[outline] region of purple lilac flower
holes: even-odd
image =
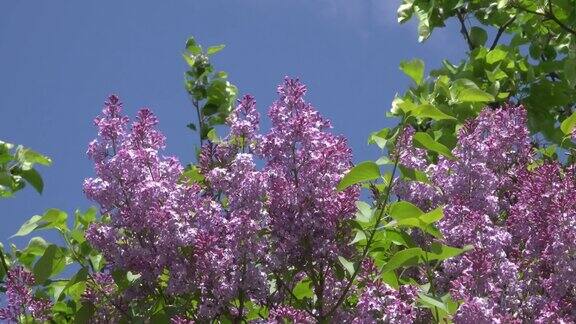
[[[524,171],[519,176],[519,189],[515,196],[516,202],[512,207],[507,221],[517,247],[516,261],[522,269],[524,298],[530,298],[536,302],[522,308],[524,318],[530,318],[547,323],[553,318],[559,319],[564,318],[576,319],[576,179],[574,166],[564,169],[557,163],[548,163],[532,171]]]
[[[6,287],[6,293],[7,305],[0,309],[0,320],[4,320],[15,323],[19,321],[21,316],[31,316],[33,319],[43,321],[48,319],[49,311],[51,304],[48,300],[34,297],[32,287],[35,283],[34,276],[29,272],[19,265],[10,269],[7,274]]]
[[[395,191],[400,198],[411,201],[427,210],[436,207],[433,203],[445,205],[444,217],[438,224],[446,244],[456,246],[473,245],[475,249],[461,256],[447,260],[437,275],[439,287],[451,293],[453,298],[464,302],[454,320],[461,323],[500,320],[516,314],[520,304],[519,295],[521,287],[519,267],[512,257],[512,235],[501,219],[513,201],[501,193],[515,189],[516,176],[531,159],[530,137],[526,125],[526,111],[521,107],[505,106],[497,109],[484,109],[477,118],[466,123],[459,133],[456,148],[452,151],[456,159],[452,160],[440,156],[437,164],[421,165],[420,153],[414,152],[415,157],[406,162],[425,171],[432,183],[428,184],[398,182]]]
[[[413,286],[403,285],[396,290],[377,278],[378,269],[372,261],[365,261],[358,281],[362,288],[358,290],[359,299],[355,308],[354,316],[350,322],[355,324],[386,323],[414,323],[419,317],[418,311],[415,305],[417,297],[417,288]]]
[[[336,191],[336,186],[343,175],[351,166],[351,151],[344,138],[333,135],[326,130],[331,127],[329,121],[321,117],[315,109],[303,99],[307,88],[296,79],[286,78],[283,84],[278,87],[279,99],[270,107],[269,114],[272,124],[271,130],[261,138],[258,151],[266,162],[264,170],[268,175],[268,194],[272,236],[273,252],[272,261],[277,269],[289,266],[301,267],[308,262],[333,260],[343,253],[342,249],[347,245],[345,240],[340,241],[336,238],[343,235],[341,223],[351,218],[356,208],[354,203],[358,197],[358,188],[353,187],[341,192]]]
[[[125,303],[121,299],[118,293],[116,285],[111,274],[99,272],[92,275],[91,279],[87,281],[87,285],[86,289],[82,295],[82,299],[87,302],[90,302],[95,308],[95,312],[93,317],[90,322],[93,323],[103,323],[118,322],[122,316],[121,310],[126,311]]]
[[[113,269],[118,268],[142,275],[143,290],[156,285],[158,276],[167,268],[171,274],[168,284],[168,292],[172,294],[188,293],[197,288],[202,293],[209,293],[211,282],[218,282],[217,276],[225,273],[225,269],[219,269],[217,260],[222,260],[222,247],[211,242],[220,242],[223,234],[220,228],[225,221],[220,215],[222,208],[208,197],[204,197],[199,186],[186,184],[179,181],[183,168],[177,158],[160,156],[165,142],[164,136],[156,129],[157,119],[148,109],[141,109],[133,125],[128,129],[128,118],[121,116],[121,104],[116,96],[111,96],[105,104],[102,115],[97,118],[95,123],[99,130],[99,138],[91,143],[88,152],[95,164],[96,177],[85,180],[84,189],[87,197],[100,205],[102,212],[111,215],[111,224],[94,224],[87,230],[87,239],[94,247],[101,250]],[[184,252],[186,247],[195,247],[192,254]],[[99,150],[105,153],[95,154]]]

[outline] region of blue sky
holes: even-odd
[[[45,181],[45,193],[40,196],[29,187],[15,197],[0,201],[0,241],[5,242],[27,218],[53,206],[71,213],[77,208],[85,209],[92,204],[84,198],[81,188],[83,179],[93,174],[92,166],[85,154],[87,143],[96,136],[91,120],[98,114],[107,95],[116,92],[125,103],[125,111],[132,116],[141,106],[148,106],[159,116],[161,128],[167,136],[167,154],[176,155],[184,162],[193,161],[197,137],[184,126],[195,116],[183,87],[184,63],[181,56],[185,41],[191,34],[204,45],[226,44],[226,49],[213,58],[216,67],[227,72],[242,94],[251,93],[256,97],[259,110],[263,113],[275,97],[275,88],[285,75],[300,77],[308,86],[308,99],[325,116],[332,120],[335,132],[348,137],[357,161],[378,158],[378,150],[367,146],[366,139],[370,132],[391,125],[392,121],[384,117],[395,94],[403,92],[410,82],[397,68],[401,60],[417,57],[424,59],[429,67],[437,67],[444,58],[456,61],[463,57],[465,48],[456,25],[452,23],[423,44],[418,44],[415,24],[397,25],[395,14],[399,0],[237,0],[93,1],[23,1],[7,0],[0,3],[0,139],[28,146],[52,157],[54,166],[40,169]],[[28,240],[13,240],[21,245]]]

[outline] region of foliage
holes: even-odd
[[[218,45],[209,47],[205,52],[192,36],[186,43],[186,50],[183,56],[188,66],[188,69],[185,74],[185,88],[190,97],[197,116],[197,123],[190,123],[186,126],[194,131],[199,131],[200,141],[200,145],[211,136],[215,126],[224,124],[234,105],[238,89],[227,80],[227,73],[222,71],[216,72],[214,67],[210,62],[210,57],[224,49],[224,45]]]
[[[16,147],[12,144],[0,141],[0,197],[4,198],[13,196],[14,193],[22,189],[27,183],[33,187],[37,192],[42,193],[44,184],[39,172],[33,167],[37,164],[47,166],[51,164],[51,159],[30,149],[20,145]]]
[[[450,1],[404,0],[398,10],[398,22],[403,23],[414,17],[418,20],[419,41],[427,40],[434,30],[444,26],[447,20],[454,19],[458,21],[468,51],[466,59],[459,63],[443,62],[441,68],[432,71],[426,81],[419,80],[405,95],[397,98],[393,104],[393,114],[411,111],[425,105],[429,105],[449,115],[457,118],[457,122],[442,121],[432,123],[431,130],[444,132],[441,141],[449,145],[454,143],[452,136],[456,125],[475,115],[487,104],[497,106],[507,102],[521,103],[528,110],[530,131],[544,136],[548,142],[573,147],[570,142],[563,141],[563,134],[557,126],[572,115],[576,101],[576,8],[572,0],[500,0]],[[423,63],[402,65],[405,72],[412,78],[415,74],[423,75]],[[488,34],[493,35],[492,40],[488,43]]]

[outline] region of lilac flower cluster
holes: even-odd
[[[359,299],[351,323],[358,324],[395,323],[413,323],[421,317],[415,305],[417,297],[417,287],[406,285],[401,286],[396,290],[385,283],[378,277],[378,269],[371,260],[364,261],[362,274],[359,280],[359,284],[364,287],[358,290]]]
[[[99,272],[95,274],[88,280],[86,289],[82,295],[82,300],[90,303],[95,306],[95,313],[90,323],[107,323],[120,321],[123,312],[128,311],[124,308],[126,303],[122,301],[115,283],[111,274],[102,272]]]
[[[523,270],[522,297],[526,301],[521,310],[524,318],[531,318],[543,322],[568,322],[576,320],[576,168],[572,166],[564,169],[556,162],[543,165],[531,172],[527,171],[519,174],[519,189],[515,196],[516,202],[512,207],[507,221],[508,227],[513,236],[516,257],[518,265]]]
[[[335,188],[342,176],[351,166],[351,151],[348,147],[345,138],[335,136],[325,130],[331,127],[329,121],[323,119],[314,108],[303,100],[307,88],[297,80],[287,78],[284,83],[278,87],[279,99],[270,107],[269,116],[272,121],[272,130],[261,138],[258,149],[259,153],[266,162],[264,169],[268,176],[268,186],[269,212],[271,220],[272,242],[276,251],[273,256],[273,265],[277,268],[292,266],[302,267],[305,263],[332,261],[344,253],[345,241],[336,238],[347,235],[341,225],[353,215],[358,194],[358,189],[353,187],[343,192],[337,192]]]
[[[95,121],[100,137],[89,145],[88,154],[95,164],[96,176],[85,181],[84,190],[88,198],[98,203],[103,214],[110,215],[110,221],[91,226],[87,232],[87,240],[103,253],[111,269],[121,269],[141,275],[137,291],[130,292],[136,297],[155,293],[158,289],[158,277],[169,273],[167,293],[173,296],[199,296],[195,320],[209,321],[223,314],[238,319],[245,317],[244,301],[271,307],[271,319],[289,318],[299,321],[313,320],[299,310],[282,306],[282,300],[289,295],[278,282],[276,291],[270,289],[269,280],[293,281],[285,270],[314,278],[316,294],[322,294],[323,302],[315,311],[319,317],[339,298],[343,284],[331,270],[338,256],[353,254],[353,248],[349,246],[350,232],[344,225],[354,214],[359,191],[355,186],[339,193],[335,187],[351,165],[351,152],[344,138],[329,134],[330,123],[319,115],[304,99],[306,88],[297,80],[287,78],[278,88],[279,98],[270,108],[271,130],[263,135],[259,134],[259,119],[253,96],[244,96],[227,120],[231,132],[221,140],[207,142],[200,151],[198,167],[206,179],[200,184],[191,184],[180,179],[183,169],[177,158],[161,156],[165,140],[156,128],[157,120],[148,109],[142,109],[131,127],[128,119],[121,114],[121,104],[117,96],[110,96],[101,114]],[[185,317],[174,317],[175,322]],[[262,160],[263,168],[257,167]]]
[[[34,276],[29,272],[19,265],[10,269],[7,274],[6,287],[6,293],[7,305],[0,309],[0,319],[12,323],[17,323],[23,319],[22,316],[30,316],[34,319],[42,321],[48,320],[48,316],[51,305],[48,300],[34,297],[32,287],[35,283]]]
[[[111,268],[131,271],[142,276],[142,287],[138,293],[145,295],[155,291],[159,276],[167,269],[171,274],[167,291],[175,294],[188,292],[194,287],[218,300],[221,296],[211,290],[211,283],[219,281],[218,276],[226,272],[217,266],[216,260],[222,260],[223,248],[217,244],[223,234],[221,228],[224,219],[218,216],[221,212],[221,207],[209,198],[203,196],[199,185],[190,186],[179,181],[183,169],[177,158],[161,156],[159,152],[164,146],[164,136],[156,129],[157,119],[148,109],[139,110],[135,123],[128,127],[128,119],[121,115],[121,102],[113,94],[106,103],[102,115],[96,119],[95,123],[99,130],[99,139],[89,144],[88,155],[95,162],[96,177],[85,180],[84,190],[88,198],[98,203],[103,214],[110,214],[111,222],[92,225],[85,234],[90,243],[104,254]],[[212,299],[207,298],[205,303],[200,306],[206,313],[213,311]],[[193,246],[191,250],[185,248]]]
[[[460,130],[453,160],[441,157],[436,164],[422,163],[427,157],[414,154],[409,161],[401,159],[401,163],[425,171],[430,180],[429,184],[406,181],[398,182],[395,191],[399,198],[410,201],[424,209],[429,209],[441,204],[445,205],[444,216],[439,225],[446,244],[456,246],[473,245],[474,250],[444,262],[437,276],[441,287],[462,303],[454,319],[458,323],[509,322],[524,319],[539,322],[559,320],[570,322],[575,320],[574,303],[576,299],[575,278],[576,225],[575,180],[573,168],[563,168],[558,164],[543,166],[528,172],[528,165],[534,158],[526,123],[526,113],[523,107],[505,106],[497,109],[486,108],[475,120],[469,122]]]

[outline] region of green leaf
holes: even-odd
[[[437,308],[441,309],[447,313],[449,312],[448,308],[447,307],[442,300],[436,298],[423,293],[419,293],[419,299],[418,301],[423,305],[428,308]]]
[[[391,129],[387,128],[383,128],[383,129],[377,132],[375,132],[371,133],[368,140],[368,144],[376,144],[380,149],[384,149],[386,145],[387,141],[387,137]]]
[[[48,166],[52,163],[51,159],[39,153],[27,148],[22,148],[18,150],[17,155],[18,160],[31,165],[35,164],[39,164],[43,165]]]
[[[560,128],[564,134],[569,135],[570,135],[576,126],[576,112],[575,112],[567,118],[561,123]]]
[[[341,191],[355,184],[367,181],[376,179],[380,177],[380,170],[378,166],[375,162],[371,161],[366,161],[360,163],[351,169],[342,179],[337,186],[337,190]]]
[[[465,246],[462,248],[453,247],[442,244],[437,242],[433,242],[431,246],[431,252],[425,252],[425,257],[428,261],[437,260],[442,261],[459,255],[473,249],[473,246],[469,245]]]
[[[197,55],[202,53],[202,50],[200,46],[195,40],[193,37],[190,37],[187,41],[185,46],[186,50],[192,53]]]
[[[470,40],[475,47],[484,46],[487,40],[488,36],[486,31],[480,27],[475,26],[470,29]]]
[[[83,267],[70,279],[65,287],[65,289],[70,287],[80,282],[85,281],[88,275],[88,269],[85,267]]]
[[[411,248],[399,251],[394,254],[383,267],[380,271],[384,273],[389,272],[404,266],[417,264],[423,252],[422,248],[415,247],[417,248]]]
[[[382,281],[386,283],[395,289],[397,289],[399,288],[399,284],[398,279],[396,275],[393,271],[389,272],[382,273],[381,277]]]
[[[310,284],[312,282],[308,279],[306,278],[297,283],[292,292],[296,298],[296,299],[301,300],[305,298],[312,298],[314,297],[314,293]]]
[[[410,19],[412,15],[412,9],[414,1],[415,0],[403,0],[403,2],[399,7],[397,11],[397,17],[398,23],[403,23]]]
[[[349,261],[345,258],[341,256],[339,256],[338,259],[339,261],[346,270],[352,277],[353,273],[354,275],[355,269],[354,263]]]
[[[37,284],[42,284],[51,276],[56,258],[58,250],[57,246],[53,244],[47,247],[45,251],[41,258],[38,260],[34,266],[33,271]]]
[[[407,201],[399,201],[390,205],[389,215],[394,219],[398,220],[403,219],[410,218],[414,218],[418,217],[424,213],[418,207]]]
[[[74,317],[74,323],[77,324],[81,324],[88,323],[92,320],[96,309],[95,308],[93,304],[89,302],[83,302],[82,305]]]
[[[424,73],[425,65],[423,61],[419,59],[415,59],[408,61],[402,61],[400,64],[400,69],[414,81],[418,85],[420,85],[424,79]]]
[[[362,230],[358,230],[354,238],[348,245],[352,245],[358,242],[365,241],[367,238],[365,232]]]
[[[412,241],[412,239],[409,234],[408,234],[404,231],[400,231],[392,229],[386,229],[385,232],[386,239],[396,245],[400,245],[408,247],[412,247],[414,245]]]
[[[182,54],[182,55],[184,59],[188,65],[190,67],[194,67],[196,61],[195,56],[187,54]]]
[[[497,9],[501,9],[507,6],[509,2],[509,0],[498,0]]]
[[[423,222],[427,224],[431,224],[443,218],[444,216],[443,211],[443,207],[438,207],[433,210],[424,214],[419,217]]]
[[[469,89],[464,89],[460,91],[457,97],[458,101],[463,102],[491,102],[495,101],[495,97],[490,94],[479,89],[467,88]]]
[[[358,211],[356,219],[359,221],[364,222],[368,222],[371,220],[373,213],[371,206],[365,202],[361,201],[357,201],[356,204]]]
[[[24,236],[27,235],[36,229],[39,220],[43,217],[39,215],[34,215],[27,221],[21,226],[17,233],[10,237]]]
[[[203,181],[205,177],[201,174],[199,168],[196,166],[191,166],[191,167],[183,172],[180,178],[180,181],[182,181],[188,184],[198,183]]]
[[[208,55],[212,55],[217,53],[221,51],[221,50],[225,48],[225,45],[221,44],[221,45],[212,46],[207,49],[207,53]]]
[[[486,61],[489,65],[490,64],[496,63],[501,61],[506,57],[508,53],[500,48],[495,48],[487,53],[486,57]]]
[[[450,87],[451,100],[457,102],[490,102],[495,100],[491,94],[487,93],[480,89],[478,87],[475,83],[470,80],[466,79],[456,79]]]
[[[30,239],[30,240],[27,247],[21,252],[24,253],[28,253],[36,256],[43,255],[46,249],[49,245],[42,237],[34,237]]]
[[[42,179],[39,173],[33,168],[29,169],[20,171],[19,175],[23,177],[28,183],[34,187],[37,192],[41,194],[43,190],[44,184]]]
[[[413,139],[414,144],[419,147],[424,148],[428,150],[436,152],[450,159],[455,159],[451,152],[447,147],[440,143],[434,140],[428,133],[422,132],[418,132],[414,134]]]
[[[413,116],[420,118],[430,118],[434,120],[456,120],[456,118],[447,114],[443,112],[437,108],[429,104],[423,104],[414,109],[410,111]]]

